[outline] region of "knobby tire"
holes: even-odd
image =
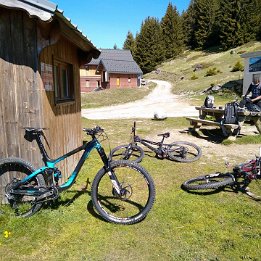
[[[19,158],[8,158],[0,160],[0,203],[1,209],[5,207],[9,203],[5,196],[5,190],[7,185],[15,178],[19,180],[30,174],[35,171],[35,170],[31,164]],[[23,217],[27,217],[31,216],[38,211],[41,207],[43,203],[33,203],[35,198],[35,197],[24,196],[18,195],[14,195],[14,202],[16,206],[15,211],[15,215]],[[37,188],[45,188],[46,186],[45,181],[42,175],[38,173],[37,177],[29,181],[25,186]]]
[[[127,145],[122,145],[118,146],[113,149],[112,150],[110,155],[113,160],[127,160],[138,163],[141,162],[144,156],[144,150],[140,147],[136,145],[134,147],[132,144],[131,149],[129,144]]]
[[[169,146],[168,147],[168,155],[169,159],[176,161],[181,162],[187,163],[196,161],[197,160],[202,156],[202,152],[201,148],[197,145],[193,143],[184,141],[178,141],[167,145]],[[185,153],[182,152],[185,151]]]
[[[111,161],[111,167],[123,189],[126,191],[126,195],[122,197],[118,195],[112,185],[107,169],[103,168],[98,172],[93,181],[91,195],[93,204],[98,213],[107,221],[119,224],[127,225],[137,223],[144,219],[152,208],[155,198],[155,188],[153,180],[147,171],[142,167],[136,163],[133,162],[120,160],[120,161]]]
[[[212,189],[216,189],[229,185],[233,185],[235,181],[233,175],[228,173],[222,174],[224,173],[216,173],[212,174],[206,175],[190,179],[186,181],[182,184],[182,188],[189,191],[190,190],[197,190]]]

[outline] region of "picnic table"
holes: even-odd
[[[261,112],[254,112],[239,108],[237,114],[238,112],[238,123],[236,124],[230,124],[222,123],[222,121],[224,114],[224,107],[220,106],[219,107],[207,108],[204,106],[198,106],[194,108],[199,111],[199,115],[198,118],[189,117],[185,118],[190,121],[190,123],[193,127],[194,131],[200,129],[203,125],[220,127],[219,128],[221,129],[224,136],[237,136],[239,133],[241,128],[244,124],[249,122],[252,121],[256,127],[259,133],[261,134]]]

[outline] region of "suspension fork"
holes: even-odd
[[[111,162],[108,158],[104,150],[100,145],[97,149],[98,152],[104,164],[104,166],[107,172],[112,183],[113,187],[116,191],[119,195],[121,191],[121,186],[119,181],[118,181],[117,177],[111,167]]]

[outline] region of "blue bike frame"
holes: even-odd
[[[103,148],[102,147],[99,141],[95,138],[92,140],[75,149],[60,157],[56,159],[50,159],[48,156],[39,136],[36,140],[40,149],[43,159],[45,166],[38,169],[17,183],[14,188],[18,188],[19,186],[24,184],[31,179],[35,177],[39,174],[44,172],[49,169],[56,169],[55,165],[60,162],[64,160],[72,155],[77,153],[82,150],[84,150],[84,151],[79,161],[71,175],[69,177],[67,181],[58,187],[58,190],[61,191],[65,190],[71,187],[76,179],[81,168],[85,161],[88,157],[90,153],[93,149],[97,149],[98,152],[106,168],[108,167],[109,163],[109,162]]]

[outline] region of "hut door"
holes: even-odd
[[[120,78],[117,78],[116,83],[117,87],[120,87]]]

